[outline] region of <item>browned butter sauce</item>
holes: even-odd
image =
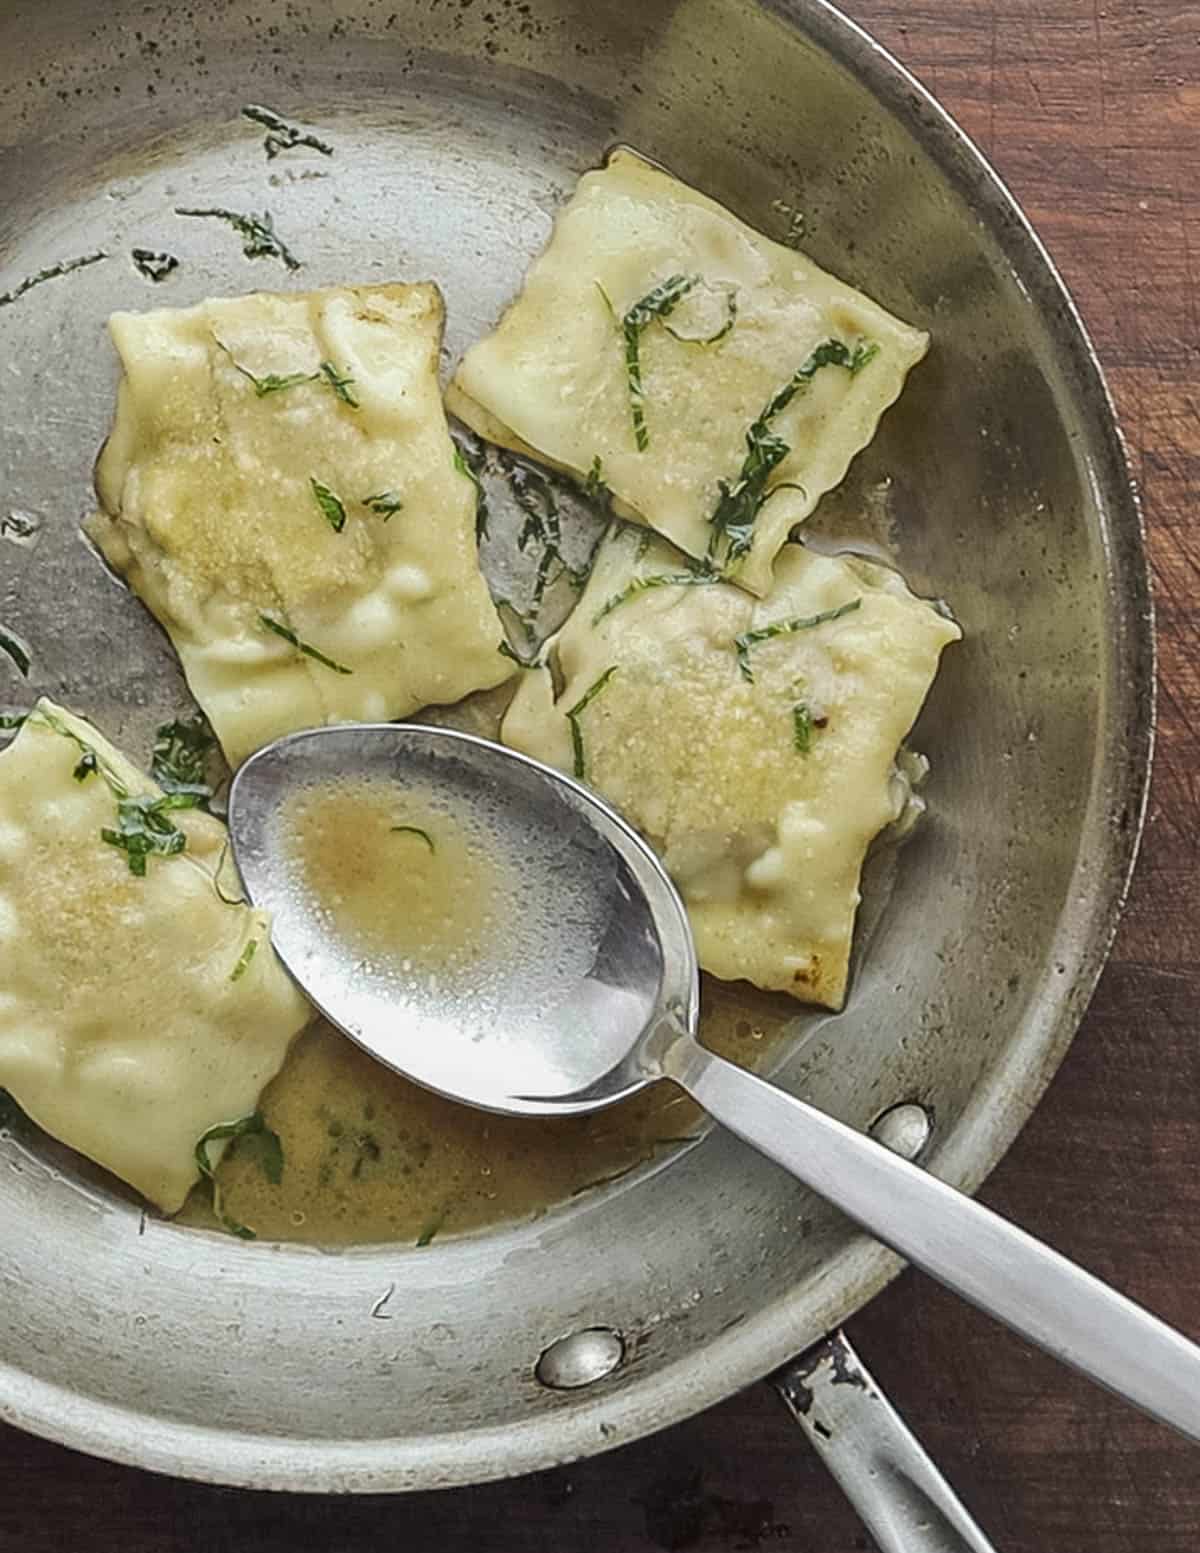
[[[682,1147],[701,1132],[702,1115],[673,1085],[659,1084],[618,1106],[584,1117],[552,1119],[504,1118],[446,1100],[394,1074],[321,1019],[296,1041],[283,1070],[261,1097],[264,1120],[280,1137],[285,1160],[280,1181],[269,1181],[252,1138],[231,1147],[218,1169],[225,1214],[263,1238],[331,1245],[391,1241],[426,1244],[433,1238],[535,1215],[588,1189],[611,1181],[664,1151]],[[364,957],[391,960],[413,975],[429,974],[451,981],[472,977],[487,960],[496,904],[515,893],[515,866],[484,825],[462,821],[440,804],[436,792],[402,792],[391,786],[351,783],[300,795],[285,817],[286,833],[313,899]],[[791,999],[704,977],[700,1034],[708,1045],[744,1064],[754,1065],[798,1011]],[[196,1190],[180,1216],[185,1224],[213,1225],[205,1192]]]

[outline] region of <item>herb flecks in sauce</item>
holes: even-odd
[[[345,526],[347,518],[345,507],[341,500],[333,490],[315,477],[310,476],[309,483],[316,504],[321,514],[335,533],[341,533]]]
[[[853,377],[878,354],[878,346],[872,342],[861,342],[852,348],[832,337],[818,345],[791,378],[773,395],[745,434],[747,452],[736,480],[719,482],[719,500],[709,519],[712,529],[708,554],[715,556],[719,545],[724,542],[726,567],[733,568],[752,548],[755,522],[763,505],[778,489],[793,488],[778,484],[768,489],[769,478],[791,451],[790,445],[770,429],[771,422],[788,408],[796,396],[807,391],[817,373],[828,366],[842,367]]]
[[[168,252],[135,247],[131,252],[131,259],[136,269],[147,279],[154,283],[160,283],[181,265],[179,259]]]
[[[806,617],[797,617],[779,620],[738,635],[733,640],[739,669],[743,678],[748,682],[753,682],[754,676],[750,661],[750,651],[765,642],[782,636],[813,629],[827,623],[838,620],[860,608],[863,601],[860,597],[828,610]]]
[[[577,702],[565,713],[570,727],[573,755],[573,774],[577,780],[587,780],[587,767],[585,749],[580,721],[582,714],[603,691],[617,671],[618,665],[614,664],[604,671]]]
[[[344,675],[352,674],[353,670],[335,661],[310,644],[304,642],[286,625],[265,614],[259,614],[259,621],[263,628],[273,633],[289,644],[300,653],[310,658],[336,673]]]
[[[194,208],[186,207],[174,207],[178,216],[221,220],[232,227],[243,240],[243,253],[247,258],[270,257],[279,259],[289,270],[295,271],[301,267],[301,262],[275,230],[273,218],[269,210],[264,210],[260,218],[219,207]]]
[[[411,825],[395,825],[391,827],[391,834],[406,834],[415,836],[423,841],[431,853],[436,851],[435,844],[427,830],[420,827]]]
[[[254,1230],[232,1218],[225,1212],[222,1191],[208,1153],[208,1144],[223,1140],[235,1140],[252,1136],[260,1138],[263,1144],[261,1160],[263,1172],[274,1185],[282,1179],[284,1158],[279,1136],[267,1127],[261,1112],[257,1111],[234,1122],[219,1124],[207,1130],[196,1143],[194,1152],[197,1167],[203,1179],[210,1185],[212,1213],[231,1234],[243,1239],[257,1239]]]
[[[14,304],[34,288],[47,282],[64,276],[104,260],[108,257],[106,251],[98,250],[90,254],[53,264],[27,277],[11,290],[0,293],[0,308]]]
[[[243,117],[268,130],[263,142],[268,160],[274,160],[281,152],[301,147],[312,149],[327,157],[334,155],[334,148],[328,143],[288,122],[272,110],[257,104],[247,104],[241,111]]]

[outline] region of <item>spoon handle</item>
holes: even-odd
[[[681,1036],[662,1057],[663,1071],[692,1095],[713,1117],[851,1217],[866,1230],[939,1281],[1058,1358],[1200,1444],[1200,1348],[1154,1316],[1017,1227],[861,1133],[707,1051],[690,1036]]]

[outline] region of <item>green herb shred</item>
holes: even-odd
[[[743,678],[752,683],[754,678],[749,655],[751,650],[762,643],[775,638],[814,628],[839,619],[859,609],[863,600],[859,597],[829,610],[807,617],[798,617],[780,620],[736,636],[734,642],[738,665]]]
[[[372,512],[382,517],[386,523],[391,516],[403,510],[403,503],[395,491],[385,491],[361,498],[362,504]]]
[[[99,770],[98,758],[94,749],[87,749],[81,756],[72,773],[74,779],[78,782],[86,781],[88,777],[97,774]]]
[[[710,333],[706,334],[686,331],[664,320],[663,328],[678,342],[700,346],[710,346],[723,340],[732,330],[736,324],[738,313],[737,288],[733,286],[721,286],[720,291],[724,304],[724,318]]]
[[[444,1225],[447,1214],[444,1208],[426,1223],[415,1243],[416,1248],[423,1248],[429,1245]]]
[[[155,283],[163,282],[173,271],[179,268],[180,260],[170,253],[136,247],[131,250],[132,261],[136,269],[146,278]]]
[[[269,373],[259,377],[239,362],[230,348],[217,336],[213,334],[214,341],[218,347],[229,359],[233,367],[252,384],[258,397],[262,397],[313,381],[316,374],[297,372],[286,374]]]
[[[333,660],[314,647],[302,641],[289,627],[267,615],[260,613],[259,620],[263,628],[271,632],[287,642],[299,652],[338,674],[346,675],[351,674],[353,670]]]
[[[350,407],[356,409],[360,408],[360,403],[350,390],[355,380],[351,377],[340,374],[332,362],[323,360],[316,375],[323,377],[338,399]]]
[[[584,744],[579,720],[582,714],[605,688],[616,672],[618,665],[611,665],[589,688],[579,700],[567,711],[566,716],[570,725],[574,762],[574,775],[577,780],[586,780],[586,761]]]
[[[419,827],[408,825],[391,826],[391,833],[396,834],[409,834],[420,838],[427,846],[431,854],[436,852],[435,843],[427,831]]]
[[[12,634],[0,626],[0,650],[7,654],[23,677],[28,677],[31,664],[30,656],[23,644]]]
[[[158,726],[152,753],[151,776],[165,792],[184,792],[196,798],[196,807],[207,809],[213,790],[207,779],[208,759],[216,749],[217,741],[203,713],[198,712],[189,718],[175,720]]]
[[[310,477],[309,484],[319,510],[335,533],[341,533],[346,523],[346,513],[345,508],[339,497],[326,485],[314,477]]]
[[[28,713],[20,714],[0,714],[0,732],[16,731],[23,727],[28,718]]]
[[[98,250],[90,254],[53,264],[22,280],[17,286],[6,292],[0,293],[0,308],[14,304],[32,289],[51,280],[62,277],[81,269],[105,260],[108,256],[105,251]]]
[[[175,207],[175,213],[180,216],[221,220],[231,226],[243,240],[243,253],[248,258],[271,257],[279,259],[289,270],[295,271],[301,267],[301,262],[276,232],[270,211],[264,210],[261,217],[243,214],[219,207],[195,208]]]
[[[607,501],[611,499],[611,492],[604,479],[601,455],[595,455],[584,481],[583,488],[583,495],[586,500],[594,502]]]
[[[258,939],[251,938],[243,948],[234,966],[229,978],[231,982],[237,982],[244,976],[258,949]]]
[[[687,572],[680,574],[655,574],[636,577],[618,593],[610,597],[594,615],[592,625],[596,624],[623,604],[645,592],[665,587],[686,587],[714,584],[722,580],[718,575],[699,572]]]
[[[101,830],[102,840],[125,852],[130,872],[139,877],[146,876],[148,859],[151,855],[166,857],[180,854],[186,849],[187,835],[169,818],[173,811],[198,808],[197,798],[189,793],[169,793],[158,797],[147,795],[134,798],[120,797],[117,803],[117,825],[115,829],[106,827]]]
[[[95,763],[95,768],[104,779],[114,797],[120,800],[128,797],[128,790],[119,776],[87,741],[75,732],[54,713],[39,705],[20,721],[32,719],[49,728],[60,736],[74,743],[84,756],[91,756]]]
[[[219,1124],[207,1130],[196,1143],[194,1153],[197,1168],[201,1176],[209,1185],[213,1214],[229,1232],[242,1239],[256,1239],[256,1232],[225,1214],[222,1195],[215,1168],[208,1155],[208,1144],[221,1140],[254,1137],[260,1140],[260,1164],[269,1181],[277,1185],[282,1178],[284,1158],[281,1142],[277,1134],[267,1126],[261,1112],[257,1111],[234,1122]]]
[[[796,751],[802,754],[807,754],[811,751],[814,722],[811,710],[806,703],[797,703],[792,710],[793,732],[793,744]]]
[[[747,452],[736,481],[719,481],[719,500],[709,520],[712,527],[709,554],[714,556],[721,540],[726,544],[726,564],[732,568],[751,550],[755,522],[763,505],[782,485],[767,489],[770,477],[791,451],[789,444],[770,430],[770,423],[789,406],[798,394],[806,391],[817,373],[828,366],[840,366],[854,376],[879,352],[876,344],[862,341],[852,349],[841,341],[831,338],[818,345],[791,378],[771,397],[745,435]]]
[[[263,127],[268,131],[263,142],[268,160],[273,160],[280,152],[306,146],[326,156],[334,155],[334,148],[326,142],[288,122],[268,108],[255,104],[247,104],[241,111],[243,117]]]
[[[8,537],[17,542],[32,541],[39,531],[40,522],[33,514],[15,511],[0,515],[0,537]]]
[[[640,452],[649,446],[649,436],[645,418],[645,405],[640,356],[641,336],[653,321],[666,319],[682,299],[699,282],[699,276],[676,274],[659,284],[626,311],[619,323],[623,338],[627,388],[635,443]],[[603,287],[598,287],[614,318],[616,312]]]
[[[481,477],[482,470],[486,467],[486,456],[481,448],[472,446],[459,438],[453,438],[455,445],[453,459],[456,471],[471,481],[475,489],[476,503],[475,527],[477,544],[488,538],[490,532],[487,496]]]

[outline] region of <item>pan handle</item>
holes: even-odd
[[[841,1331],[822,1340],[775,1373],[770,1381],[841,1487],[883,1553],[995,1553],[995,1549],[956,1496],[951,1487],[881,1391]]]

